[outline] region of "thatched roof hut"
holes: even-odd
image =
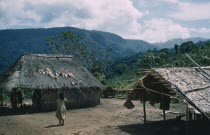
[[[130,98],[135,100],[148,101],[152,104],[159,103],[160,103],[161,107],[159,108],[166,110],[168,110],[170,105],[170,98],[178,98],[185,101],[190,107],[194,108],[197,113],[197,111],[209,118],[210,116],[210,77],[206,74],[210,74],[210,67],[202,67],[202,69],[206,71],[204,72],[198,68],[155,68],[151,69],[149,73],[143,78],[138,81],[129,97]]]
[[[2,75],[2,79],[0,81],[0,89],[6,92],[11,92],[13,88],[21,88],[34,91],[39,91],[42,93],[41,100],[42,106],[42,110],[46,111],[51,110],[55,110],[55,101],[57,97],[58,92],[60,91],[64,92],[66,98],[72,102],[68,103],[66,108],[84,107],[96,105],[100,104],[100,94],[103,87],[101,83],[81,64],[77,61],[76,61],[74,57],[69,55],[63,55],[41,54],[25,54],[20,57],[13,66],[9,69]],[[50,107],[46,107],[50,105]]]

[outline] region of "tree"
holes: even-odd
[[[91,44],[88,42],[86,42],[84,38],[80,36],[75,35],[75,34],[70,31],[65,31],[67,32],[63,32],[60,34],[47,38],[46,43],[47,47],[47,51],[48,51],[52,53],[60,54],[73,55],[77,58],[84,60],[87,56],[91,56],[91,60],[93,55],[89,55],[95,53],[95,49],[94,51],[93,49],[88,51],[87,48],[87,44]]]
[[[118,64],[117,66],[116,64],[115,72],[120,75],[127,72],[128,70],[128,66],[125,64]]]
[[[46,43],[47,49],[45,50],[49,53],[61,54],[72,55],[74,56],[89,69],[91,70],[93,74],[103,74],[105,70],[107,62],[108,61],[111,59],[110,51],[112,50],[108,49],[102,49],[94,42],[86,41],[84,37],[77,35],[70,31],[67,31],[63,32],[54,36],[47,38]]]
[[[176,43],[174,46],[175,50],[175,54],[178,54],[178,45]]]
[[[155,63],[155,58],[154,53],[150,52],[146,52],[148,53],[144,53],[146,54],[144,55],[143,56],[138,62],[138,65],[142,68],[150,68],[154,67]]]
[[[156,62],[155,62],[158,67],[160,66],[164,66],[165,67],[168,61],[169,55],[168,49],[166,48],[164,48],[160,50],[156,57]]]
[[[197,46],[191,41],[187,41],[189,42],[185,42],[180,45],[179,49],[180,53],[187,53],[193,51],[197,49]]]

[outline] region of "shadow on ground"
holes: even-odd
[[[55,125],[50,125],[45,127],[45,128],[49,128],[62,126],[64,125],[58,124]]]
[[[22,107],[14,109],[6,107],[0,108],[0,116],[4,116],[17,115],[27,114],[32,113],[31,109],[32,111],[32,107],[30,106],[26,106],[28,107]]]
[[[208,120],[197,121],[193,121],[186,123],[185,121],[181,120],[166,120],[165,122],[163,121],[148,121],[146,125],[142,124],[123,125],[119,126],[120,129],[124,132],[126,132],[132,135],[172,135],[209,135],[210,133],[210,121]],[[188,129],[187,127],[188,124]]]

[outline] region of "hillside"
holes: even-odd
[[[120,57],[130,56],[133,55],[138,52],[144,52],[149,49],[157,48],[157,47],[148,43],[144,41],[138,40],[127,40],[115,34],[106,32],[97,31],[91,30],[93,31],[69,27],[62,27],[58,28],[47,28],[31,29],[27,29],[5,30],[0,30],[0,72],[4,70],[14,62],[21,54],[26,53],[45,53],[45,42],[47,38],[56,34],[58,34],[64,31],[70,30],[76,34],[85,37],[86,40],[96,42],[102,48],[111,48],[112,50],[111,54],[115,57],[119,58]]]
[[[137,53],[141,52],[145,52],[149,49],[152,50],[155,48],[159,49],[160,48],[169,48],[174,47],[175,43],[179,45],[187,41],[193,41],[194,43],[207,40],[207,39],[203,38],[199,38],[177,39],[170,40],[163,43],[154,43],[152,44],[142,40],[129,39],[125,39],[115,34],[111,33],[92,30],[88,30],[71,27],[61,27],[57,28],[49,28],[27,29],[18,29],[4,30],[0,30],[0,73],[9,67],[21,54],[26,53],[45,53],[45,46],[46,48],[45,42],[47,38],[68,30],[70,30],[76,34],[84,37],[88,41],[92,41],[96,43],[103,49],[108,49],[108,48],[112,49],[111,54],[114,58],[121,58],[131,56]]]
[[[198,37],[190,37],[192,38],[188,38],[184,39],[180,38],[169,40],[165,42],[161,43],[156,43],[152,44],[155,45],[161,48],[170,48],[174,47],[175,44],[180,45],[185,42],[190,41],[194,42],[195,43],[202,41],[206,41],[209,40],[204,38]]]
[[[106,73],[107,81],[107,85],[114,88],[119,89],[131,89],[133,85],[134,87],[135,82],[134,80],[138,78],[141,78],[141,75],[144,75],[144,71],[140,74],[136,74],[139,73],[141,69],[159,68],[174,67],[192,67],[196,66],[194,63],[189,60],[185,53],[186,53],[191,56],[193,60],[197,62],[200,66],[210,66],[210,41],[200,42],[196,44],[195,44],[191,41],[187,41],[189,42],[185,42],[178,46],[177,51],[173,48],[170,49],[150,50],[145,53],[139,53],[132,56],[127,57],[116,60],[114,62]]]

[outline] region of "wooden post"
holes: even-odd
[[[188,133],[189,129],[188,131],[189,126],[188,128],[189,116],[189,109],[187,104],[186,107],[186,135],[190,134]]]
[[[165,123],[166,118],[165,113],[166,101],[166,97],[165,99],[164,95],[161,96],[162,100],[162,104],[163,114],[163,119]],[[163,86],[161,84],[161,90],[164,94]]]
[[[189,121],[189,112],[188,105],[186,105],[186,121]]]
[[[4,91],[0,90],[0,96],[1,104],[1,108],[3,108],[3,92]]]
[[[166,120],[165,109],[164,107],[163,112],[163,116],[164,122]]]
[[[145,103],[145,99],[143,102],[144,115],[144,124],[146,124],[146,112]]]
[[[146,111],[145,102],[146,104],[145,97],[145,91],[144,93],[143,104],[144,116],[144,124],[146,124]]]

